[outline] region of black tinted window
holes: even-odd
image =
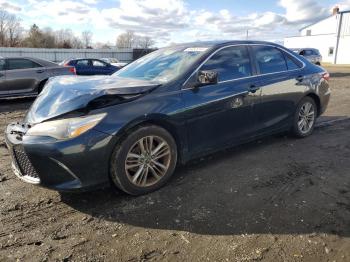
[[[276,72],[287,71],[287,65],[284,57],[281,51],[280,52],[277,48],[265,46],[255,46],[257,47],[252,47],[254,48],[256,60],[258,64],[260,71],[261,74],[273,73]]]
[[[234,47],[228,47],[223,49],[219,51],[215,54],[204,64],[200,70],[213,70],[217,72],[219,81],[233,80],[234,79],[251,76],[252,74],[251,70],[251,66],[248,52],[247,48],[243,46],[236,46]]]
[[[42,66],[30,60],[26,59],[8,59],[8,70],[22,69],[26,69],[40,67]]]

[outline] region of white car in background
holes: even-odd
[[[126,63],[120,62],[118,59],[114,58],[102,58],[100,59],[108,63],[118,67],[121,68],[125,66],[126,65],[128,64]]]

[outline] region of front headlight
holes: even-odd
[[[78,136],[82,134],[91,129],[99,123],[106,115],[105,113],[100,114],[83,117],[71,118],[59,120],[56,120],[40,123],[34,126],[27,131],[26,136],[47,136],[55,138],[59,140],[64,140],[73,138]]]

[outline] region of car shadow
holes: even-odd
[[[307,154],[313,148],[306,146],[305,152],[299,152],[299,148],[307,139],[316,144],[318,138],[312,137],[302,140],[298,140],[284,136],[273,136],[199,159],[177,168],[176,172],[170,182],[163,188],[153,193],[137,197],[128,196],[113,189],[106,189],[88,193],[70,194],[61,194],[61,200],[68,205],[77,210],[96,218],[146,228],[187,231],[199,234],[212,235],[267,234],[305,234],[318,232],[350,236],[350,231],[349,217],[350,213],[350,179],[342,176],[342,181],[324,179],[326,166],[321,166],[311,158],[303,162],[303,154]],[[309,163],[316,164],[311,167]],[[323,131],[319,129],[315,133]]]
[[[9,113],[7,112],[18,111],[27,110],[34,101],[35,99],[35,97],[21,97],[19,98],[0,98],[0,113],[4,112]]]
[[[342,73],[344,72],[337,72],[333,73],[330,73],[331,78],[337,78],[346,77],[350,77],[350,73],[346,72]]]

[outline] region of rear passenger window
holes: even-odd
[[[292,70],[299,69],[300,67],[294,60],[287,55],[285,55],[286,60],[287,64],[288,70]]]
[[[219,81],[223,81],[232,80],[240,78],[247,77],[252,75],[251,66],[248,50],[245,46],[236,46],[232,47],[228,47],[223,49],[219,51],[215,54],[202,66],[200,70],[213,70],[217,72]]]
[[[30,60],[26,59],[8,59],[8,70],[22,69],[26,69],[40,67],[42,66]]]
[[[254,47],[253,48],[257,63],[261,74],[273,73],[278,72],[287,71],[287,65],[283,53],[276,48],[267,46],[256,46]]]

